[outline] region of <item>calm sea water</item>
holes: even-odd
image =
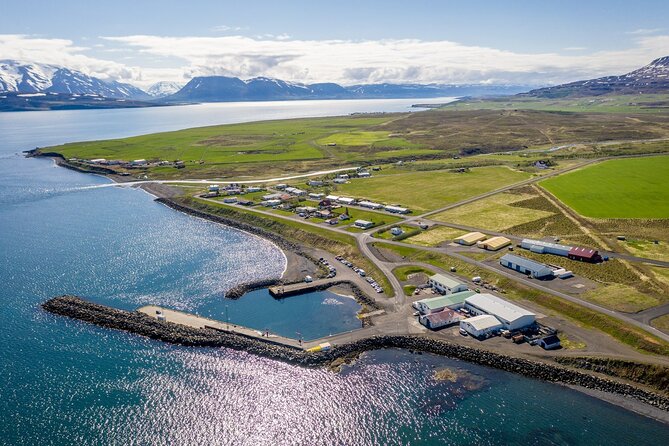
[[[48,160],[22,158],[16,153],[29,148],[75,140],[114,137],[200,125],[286,117],[331,115],[360,111],[400,111],[415,101],[311,101],[304,103],[221,104],[157,109],[16,113],[0,114],[0,375],[0,445],[58,444],[339,444],[482,444],[555,445],[669,444],[669,431],[664,425],[561,387],[444,358],[393,351],[372,352],[341,374],[300,368],[224,349],[191,349],[172,346],[42,313],[38,306],[45,298],[72,292],[120,308],[133,309],[144,304],[155,303],[212,316],[290,336],[300,334],[308,339],[358,327],[355,301],[326,292],[275,301],[261,290],[233,302],[222,298],[226,289],[251,277],[275,277],[282,273],[286,260],[276,247],[262,239],[177,213],[152,201],[152,197],[142,191],[111,188],[87,190],[82,187],[104,183],[105,179],[57,168]],[[443,367],[457,368],[464,377],[453,383],[433,380],[434,369]]]

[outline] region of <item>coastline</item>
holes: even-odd
[[[372,336],[348,343],[339,344],[329,351],[311,352],[285,345],[280,345],[268,338],[251,338],[237,333],[205,328],[195,328],[157,320],[142,313],[116,309],[98,304],[73,296],[61,296],[49,300],[42,304],[42,308],[49,313],[79,320],[103,327],[120,330],[172,344],[196,347],[222,347],[245,351],[259,356],[307,367],[326,367],[343,358],[352,359],[367,351],[389,348],[396,348],[433,354],[461,360],[514,373],[530,378],[592,390],[591,396],[600,397],[602,392],[653,407],[669,414],[669,396],[597,374],[551,363],[521,358],[417,335],[384,335]],[[625,408],[617,399],[601,398]],[[642,406],[638,406],[636,412],[649,416],[651,412],[645,413],[640,412]]]
[[[669,424],[669,398],[663,394],[651,394],[650,400],[645,397],[637,397],[635,391],[643,393],[648,391],[640,387],[623,382],[611,380],[591,371],[583,372],[576,368],[557,364],[548,364],[539,360],[530,360],[519,357],[449,343],[444,340],[438,340],[419,335],[391,336],[371,337],[346,346],[335,355],[325,355],[326,359],[316,357],[316,364],[312,363],[313,359],[308,360],[289,355],[285,356],[267,351],[255,345],[241,345],[233,341],[231,345],[221,345],[278,360],[293,362],[302,366],[324,366],[336,361],[349,363],[366,351],[384,348],[401,348],[451,357],[482,365],[493,367],[541,380],[562,384],[584,392],[593,397]],[[289,262],[286,250],[299,257],[315,261],[311,256],[304,252],[303,247],[284,239],[279,235],[233,220],[210,214],[178,204],[171,200],[179,191],[163,184],[149,183],[139,187],[154,197],[156,201],[183,213],[234,228],[269,241],[279,248],[287,259],[284,272],[277,282],[282,281],[289,267]],[[467,354],[465,357],[443,353],[443,349],[436,348],[437,351],[422,349],[414,344],[415,340],[447,344],[456,349],[468,349],[481,353],[495,355],[505,359],[503,364],[484,363],[475,356]],[[559,370],[573,372],[592,378],[595,377],[624,386],[620,391],[610,389],[604,384],[604,390],[587,382],[571,383],[560,378]],[[528,375],[523,369],[508,366],[506,359],[513,361],[526,361],[552,368],[550,373],[538,376]],[[102,324],[79,317],[62,314],[99,325],[131,332],[166,342],[181,344],[182,343],[156,337],[156,333],[150,334],[139,333],[130,329]],[[124,183],[123,179],[99,172],[81,170],[60,162],[52,156],[58,165],[80,172],[106,176],[116,183]],[[242,294],[253,289],[266,286],[258,283],[241,284]],[[212,346],[211,340],[201,343],[181,345]],[[667,414],[667,418],[657,415],[657,411]],[[554,376],[550,374],[557,370],[558,371]],[[661,399],[654,400],[655,396]]]

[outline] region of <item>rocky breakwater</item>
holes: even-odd
[[[367,351],[388,348],[397,348],[423,352],[445,356],[518,374],[530,378],[587,388],[630,397],[665,411],[669,411],[669,398],[664,395],[596,374],[588,373],[567,367],[510,356],[415,335],[372,336],[350,343],[335,346],[330,351],[313,353],[289,346],[277,345],[266,339],[252,338],[211,329],[197,329],[155,319],[142,313],[120,310],[96,304],[74,296],[59,296],[41,305],[48,312],[84,321],[104,327],[122,330],[162,341],[185,346],[222,347],[245,351],[261,356],[309,367],[324,366],[343,358],[353,358]]]

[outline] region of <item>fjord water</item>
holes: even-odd
[[[207,315],[292,336],[299,331],[306,339],[355,328],[357,304],[345,297],[323,292],[276,302],[260,290],[237,301],[226,301],[222,295],[229,287],[252,278],[275,277],[282,273],[286,260],[275,246],[257,237],[183,215],[156,203],[143,191],[119,188],[83,189],[108,180],[55,167],[49,159],[25,159],[17,152],[34,147],[77,140],[115,137],[208,124],[276,118],[338,114],[359,111],[399,111],[414,101],[312,101],[305,103],[222,104],[155,109],[17,113],[0,114],[0,395],[0,444],[338,444],[668,444],[667,426],[568,389],[457,361],[399,351],[371,352],[340,374],[301,368],[224,349],[201,349],[176,347],[40,312],[38,303],[57,294],[74,293],[120,308],[133,309],[143,304],[154,303]],[[434,367],[454,367],[467,379],[441,383],[432,379]]]

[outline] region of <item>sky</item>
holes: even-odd
[[[265,76],[303,83],[336,82],[345,85],[386,82],[414,83],[547,85],[607,75],[625,73],[669,54],[669,1],[567,0],[429,1],[417,0],[353,1],[345,0],[329,1],[119,0],[99,2],[88,0],[0,0],[0,58],[61,65],[106,79],[112,79],[147,87],[158,80],[185,83],[194,76],[222,75],[246,78]]]

